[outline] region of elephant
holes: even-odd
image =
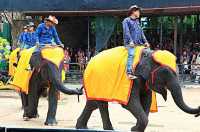
[[[25,121],[29,121],[32,118],[36,118],[39,116],[37,110],[39,99],[42,94],[47,89],[45,88],[48,84],[49,88],[48,93],[48,111],[45,123],[43,124],[48,125],[55,125],[57,124],[56,117],[58,94],[59,91],[69,95],[80,95],[82,94],[82,90],[77,88],[78,89],[72,89],[66,88],[62,82],[61,77],[61,71],[63,66],[61,62],[61,64],[59,68],[54,64],[52,62],[42,58],[38,58],[38,56],[36,56],[32,55],[30,62],[31,66],[32,66],[36,69],[33,72],[29,82],[29,87],[28,94],[22,94],[22,100],[24,107],[24,112],[23,117]],[[40,63],[40,65],[39,66],[34,63]]]
[[[148,124],[148,117],[150,110],[151,103],[152,97],[152,90],[160,94],[161,94],[165,101],[167,100],[167,90],[170,92],[176,105],[183,111],[189,114],[194,114],[195,116],[199,116],[200,112],[200,107],[196,108],[192,108],[187,105],[186,104],[183,99],[182,92],[177,75],[176,71],[175,73],[171,68],[162,65],[153,60],[152,55],[154,52],[153,50],[145,49],[142,52],[140,61],[135,70],[135,75],[138,77],[134,80],[134,84],[131,90],[131,93],[127,105],[121,104],[121,106],[130,112],[137,120],[137,121],[136,125],[131,128],[131,131],[135,131],[144,132]],[[77,120],[76,125],[76,129],[88,129],[87,125],[88,121],[89,120],[92,113],[95,109],[99,109],[100,111],[101,116],[103,124],[103,129],[108,130],[112,130],[114,129],[110,120],[108,108],[108,102],[106,101],[87,99],[86,104],[81,114]],[[150,87],[146,90],[145,85],[148,81]],[[152,78],[153,76],[154,80],[153,82]]]

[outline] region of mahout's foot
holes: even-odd
[[[137,78],[137,76],[130,74],[128,74],[128,78],[131,80],[133,80]]]

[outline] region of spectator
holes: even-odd
[[[23,32],[21,32],[18,38],[18,40],[17,45],[22,48],[23,48],[25,41],[26,37],[25,37],[28,31],[27,26],[24,26],[23,28]],[[16,48],[15,46],[14,50]]]
[[[196,63],[195,68],[196,68],[195,71],[195,80],[198,80],[199,84],[200,82],[200,52],[198,52],[196,56],[195,65]]]
[[[85,55],[83,51],[79,50],[78,53],[78,61],[81,73],[82,72],[83,72],[85,68],[85,66],[86,60]]]
[[[154,49],[155,50],[159,50],[160,49],[160,45],[158,43]]]
[[[189,65],[188,67],[189,61],[189,56],[186,50],[184,50],[180,58],[180,63],[183,64],[180,69],[182,74],[183,74],[183,80],[186,80],[186,74],[190,74]]]
[[[200,52],[198,52],[197,55],[196,60],[196,64],[200,65]]]
[[[65,55],[64,60],[64,68],[65,72],[68,72],[69,70],[69,64],[71,61],[71,57],[69,52],[69,48],[66,48],[64,52]]]

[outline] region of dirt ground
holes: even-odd
[[[20,96],[16,92],[8,90],[0,90],[0,126],[15,127],[41,128],[74,128],[76,121],[84,107],[85,103],[85,96],[80,96],[80,103],[77,102],[77,96],[71,96],[62,94],[58,104],[57,117],[58,125],[54,127],[50,127],[44,126],[44,122],[46,117],[47,111],[48,103],[46,98],[41,98],[39,105],[39,113],[40,117],[27,122],[23,120],[22,116],[23,112],[21,108]],[[168,94],[168,99],[166,103],[159,94],[157,97],[159,109],[159,112],[150,114],[149,119],[149,123],[146,132],[200,132],[200,117],[196,118],[192,115],[187,114],[181,111],[174,103],[172,99],[170,94]],[[119,131],[130,131],[130,129],[136,122],[135,118],[127,111],[121,107],[116,103],[109,103],[109,109],[111,120],[115,129]],[[195,88],[184,88],[183,91],[184,99],[187,104],[195,108],[200,105],[200,85]],[[92,115],[88,125],[89,129],[102,129],[102,125],[99,111],[97,109]],[[75,85],[70,85],[70,87],[80,87]]]

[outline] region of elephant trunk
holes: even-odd
[[[83,93],[82,89],[70,89],[65,87],[61,80],[61,72],[59,72],[59,70],[54,66],[56,65],[54,65],[50,63],[51,64],[48,64],[49,67],[51,72],[49,73],[51,73],[50,77],[52,78],[50,79],[53,86],[54,87],[59,91],[60,91],[66,94],[73,95],[82,95]]]
[[[82,95],[82,93],[83,93],[81,89],[74,89],[66,88],[63,83],[56,79],[56,81],[55,79],[53,84],[57,90],[62,92],[66,94],[73,95]]]
[[[200,107],[195,109],[190,107],[187,105],[185,103],[183,99],[181,87],[180,86],[177,82],[173,81],[169,84],[168,84],[169,86],[168,87],[170,91],[172,96],[175,103],[180,109],[189,114],[196,114],[194,115],[199,116],[200,112]]]

